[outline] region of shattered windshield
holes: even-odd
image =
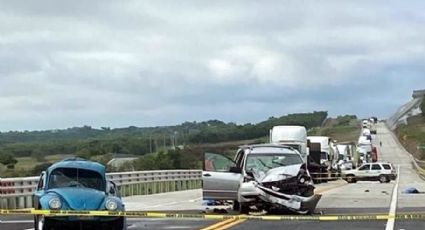
[[[283,154],[279,153],[281,154],[251,154],[247,157],[245,169],[248,171],[262,172],[264,173],[271,169],[279,167],[292,165],[301,164],[303,163],[302,159],[299,155],[295,154]]]
[[[105,186],[101,175],[95,171],[83,169],[73,168],[59,168],[52,171],[50,175],[49,185],[49,189],[58,188],[70,187],[89,188],[98,190],[103,191],[105,190]]]

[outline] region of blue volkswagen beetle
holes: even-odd
[[[79,158],[71,158],[54,164],[41,174],[37,189],[34,195],[34,208],[37,210],[74,210],[78,211],[89,210],[120,211],[124,211],[124,205],[118,193],[116,186],[112,181],[108,182],[105,175],[106,170],[104,166],[98,163],[89,161]],[[69,227],[72,229],[120,229],[126,229],[126,221],[124,217],[103,216],[105,217],[89,216],[80,217],[74,216],[54,216],[35,215],[34,220],[35,230],[60,229],[58,228]]]

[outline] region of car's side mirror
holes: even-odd
[[[241,173],[242,171],[242,169],[240,167],[234,166],[229,168],[229,172],[236,173]]]
[[[107,192],[112,195],[117,196],[118,196],[118,192],[116,184],[112,181],[108,181]]]

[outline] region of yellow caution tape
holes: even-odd
[[[173,213],[145,212],[147,211],[86,211],[64,210],[41,210],[29,209],[25,210],[15,209],[0,209],[0,215],[34,215],[57,216],[120,216],[146,218],[164,218],[187,219],[204,219],[223,220],[230,219],[253,220],[276,221],[359,221],[395,219],[400,220],[425,219],[425,212],[405,213],[400,213],[395,215],[381,214],[376,214],[328,215],[264,215],[260,216],[242,215],[221,215],[207,214]]]

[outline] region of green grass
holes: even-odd
[[[72,157],[72,155],[61,154],[57,154],[55,155],[50,155],[45,157],[44,161],[37,160],[36,158],[30,157],[19,157],[15,159],[18,161],[14,169],[6,169],[6,167],[5,166],[0,164],[0,177],[10,177],[21,176],[21,175],[25,176],[29,175],[32,169],[36,166],[46,162],[50,163],[54,163],[62,160],[69,157]]]
[[[409,117],[407,125],[403,124],[398,127],[395,131],[400,141],[407,150],[417,158],[424,160],[425,158],[425,149],[418,149],[417,146],[425,144],[425,118],[421,115],[417,115],[419,116]]]
[[[358,138],[361,130],[360,123],[355,119],[350,120],[352,121],[344,121],[341,125],[336,118],[333,122],[328,122],[326,126],[318,128],[314,128],[308,131],[308,135],[312,136],[315,135],[328,136],[335,140],[339,141],[340,142],[357,141]]]
[[[31,157],[21,157],[15,158],[19,161],[18,162],[15,166],[15,170],[26,170],[31,169],[35,166],[42,163],[46,162],[53,163],[57,162],[69,157],[72,157],[72,155],[58,154],[54,155],[50,155],[45,157],[45,161],[40,161],[35,158]]]

